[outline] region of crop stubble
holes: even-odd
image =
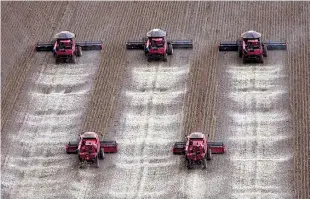
[[[44,61],[43,55],[37,56],[30,50],[35,41],[50,39],[53,34],[62,29],[69,29],[77,33],[79,39],[103,39],[105,45],[97,75],[96,82],[85,118],[83,129],[105,132],[111,135],[118,124],[122,107],[118,107],[120,99],[119,94],[127,75],[126,51],[123,46],[126,39],[143,37],[146,31],[154,27],[162,27],[166,29],[170,38],[193,39],[195,46],[190,62],[190,72],[188,78],[188,90],[184,112],[183,135],[193,131],[203,130],[211,135],[211,139],[217,139],[221,137],[217,124],[216,111],[220,108],[216,102],[219,98],[217,85],[221,76],[218,69],[218,53],[215,47],[220,40],[231,40],[235,38],[244,30],[255,29],[262,32],[266,39],[287,39],[289,46],[287,57],[287,73],[289,77],[289,88],[290,112],[293,120],[294,144],[294,194],[300,198],[309,198],[309,126],[310,114],[309,89],[310,85],[309,78],[309,49],[304,44],[309,41],[309,3],[303,2],[146,2],[56,2],[2,2],[2,70],[1,77],[2,89],[2,150],[7,141],[5,133],[12,129],[15,123],[14,116],[20,111],[23,104],[27,104],[23,98],[30,83],[27,80],[36,69],[32,66]],[[96,180],[107,180],[107,176],[96,176]],[[94,185],[94,190],[99,189],[98,185]],[[14,32],[3,31],[15,29]],[[90,171],[94,177],[95,171]],[[214,161],[211,166],[217,165]],[[104,163],[109,165],[114,163]]]

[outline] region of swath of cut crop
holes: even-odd
[[[76,158],[67,156],[64,151],[64,144],[70,140],[76,140],[76,134],[80,131],[84,113],[87,105],[87,97],[91,89],[93,78],[98,66],[94,63],[78,63],[76,64],[70,64],[56,65],[52,64],[44,65],[39,72],[38,78],[34,80],[34,86],[29,90],[28,95],[29,101],[24,102],[28,107],[20,113],[15,122],[21,123],[21,128],[15,133],[10,136],[11,147],[9,149],[10,156],[7,156],[3,168],[2,185],[3,191],[13,198],[41,198],[48,197],[67,198],[75,197],[76,192],[84,194],[82,187],[86,187],[89,182],[84,180],[83,185],[79,184],[78,188],[70,194],[71,184],[67,183],[73,175],[67,172],[74,168],[78,168]],[[84,58],[93,57],[84,53]],[[71,179],[70,181],[74,184],[78,183]]]
[[[290,152],[290,148],[286,146],[287,140],[291,138],[289,128],[285,128],[287,122],[291,119],[289,114],[287,108],[283,107],[276,108],[273,104],[281,103],[281,98],[269,95],[270,92],[278,92],[278,88],[286,90],[284,85],[285,75],[282,71],[282,65],[262,66],[255,66],[237,67],[228,65],[227,68],[231,83],[230,91],[234,92],[234,98],[241,97],[236,103],[244,110],[241,113],[239,108],[231,108],[232,113],[230,115],[232,122],[230,128],[236,131],[230,136],[231,142],[231,147],[235,147],[230,157],[234,169],[233,176],[232,198],[265,197],[291,198],[290,182],[287,178],[287,174],[290,170],[290,163],[292,156]],[[251,104],[242,98],[244,94],[251,95]],[[241,132],[245,132],[252,139],[243,139],[245,135]],[[255,106],[259,103],[264,103],[264,106]],[[258,93],[251,94],[257,90],[262,90]],[[261,140],[262,134],[265,139]],[[284,131],[279,131],[279,129],[284,129]],[[241,92],[235,93],[236,90]],[[261,99],[265,96],[265,100]]]
[[[115,165],[115,171],[113,171],[110,190],[106,194],[114,198],[141,198],[150,197],[155,198],[167,196],[173,193],[171,186],[174,186],[174,182],[169,180],[173,176],[176,171],[173,169],[176,165],[171,150],[173,140],[179,139],[181,131],[180,130],[182,119],[182,103],[186,90],[185,84],[188,71],[188,67],[187,58],[178,56],[177,64],[172,59],[170,64],[161,63],[139,64],[135,65],[132,60],[129,66],[129,81],[124,85],[123,92],[123,99],[124,107],[119,130],[113,135],[121,147],[119,152],[115,157],[111,157]],[[172,93],[178,93],[177,95]]]

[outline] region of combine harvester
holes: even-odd
[[[174,145],[172,150],[174,155],[185,155],[185,160],[186,166],[188,169],[192,169],[195,165],[203,165],[204,170],[206,167],[206,160],[211,160],[212,158],[212,154],[221,154],[225,153],[225,145],[221,142],[208,142],[206,137],[203,133],[199,132],[194,132],[185,138],[188,140],[185,142],[176,142]]]
[[[166,40],[166,36],[167,36],[166,32],[160,29],[153,29],[147,33],[147,37],[142,39],[142,41],[128,41],[126,44],[126,48],[130,50],[131,49],[137,49],[144,50],[145,56],[146,56],[148,61],[155,60],[160,60],[167,61],[167,55],[172,55],[173,53],[173,49],[180,48],[193,48],[193,42],[190,40],[176,40],[172,41]]]
[[[104,159],[104,153],[116,153],[118,150],[118,145],[116,141],[106,141],[100,140],[98,134],[94,132],[86,132],[82,134],[81,134],[78,141],[73,142],[69,142],[65,147],[66,153],[71,154],[71,153],[78,154],[78,155],[80,162],[81,167],[83,167],[87,165],[95,164],[98,169],[99,167],[99,159]]]
[[[238,40],[234,42],[221,42],[219,46],[219,51],[238,51],[240,59],[241,57],[244,63],[250,62],[252,61],[257,62],[264,63],[264,61],[263,57],[267,57],[267,50],[287,50],[287,43],[285,42],[263,42],[261,39],[261,33],[256,32],[256,31],[251,30],[241,34],[241,39]]]
[[[102,50],[103,46],[102,41],[91,41],[77,42],[75,39],[75,34],[71,32],[67,31],[63,31],[55,35],[53,40],[49,42],[38,42],[36,45],[36,50],[39,51],[52,51],[56,61],[56,63],[60,63],[58,62],[63,61],[74,63],[75,63],[76,59],[76,57],[78,57],[82,56],[82,50]]]

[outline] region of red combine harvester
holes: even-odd
[[[193,48],[193,42],[190,40],[185,40],[167,41],[166,38],[167,35],[166,32],[160,29],[153,29],[147,33],[147,38],[143,38],[142,41],[128,41],[126,44],[126,48],[129,49],[139,49],[144,50],[146,56],[148,61],[155,60],[160,60],[167,61],[167,55],[172,55],[173,53],[173,49],[176,48]]]
[[[118,150],[118,145],[116,141],[100,141],[98,134],[94,132],[86,132],[82,134],[81,134],[79,138],[79,141],[73,142],[69,142],[65,147],[67,153],[69,154],[71,153],[78,154],[80,162],[80,163],[85,164],[85,163],[90,164],[95,164],[98,169],[99,167],[99,159],[104,159],[104,153],[116,153]]]
[[[67,31],[63,31],[61,32],[56,34],[51,42],[38,42],[36,45],[36,50],[39,51],[52,51],[56,61],[56,63],[60,63],[58,62],[63,61],[74,63],[75,63],[76,59],[74,58],[82,56],[82,50],[102,50],[103,46],[102,42],[100,41],[88,42],[90,41],[78,42],[74,39],[76,35],[74,33]]]
[[[242,34],[240,39],[235,42],[221,42],[219,46],[219,51],[238,51],[239,57],[243,59],[243,63],[251,62],[251,61],[263,63],[264,61],[263,57],[267,57],[267,50],[287,50],[287,43],[285,42],[263,42],[261,39],[261,33],[256,32],[256,31],[251,30]]]
[[[186,137],[188,141],[184,142],[176,142],[174,145],[173,150],[173,154],[178,155],[185,155],[186,165],[188,169],[192,169],[194,165],[198,164],[199,165],[203,165],[204,170],[206,167],[206,160],[211,160],[212,158],[212,154],[221,154],[225,153],[225,145],[221,142],[207,142],[207,138],[206,137],[203,133],[199,132],[194,132],[190,134],[190,135]]]

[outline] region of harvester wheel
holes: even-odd
[[[260,60],[260,63],[264,63],[263,55],[262,57],[261,55],[259,62]]]
[[[163,56],[163,61],[165,61],[166,63],[167,59],[167,54],[166,52]]]
[[[210,148],[207,149],[206,160],[210,161],[208,160],[212,160],[212,152]]]
[[[150,56],[147,56],[147,61],[150,62],[152,61],[150,60],[152,60]]]
[[[96,168],[99,168],[99,157],[97,155],[96,160]]]
[[[247,63],[247,61],[244,55],[242,56],[243,64]]]
[[[144,48],[145,57],[146,56],[148,56],[149,50],[148,48]]]
[[[172,55],[173,53],[173,48],[172,44],[168,44],[167,53],[168,55]]]
[[[264,44],[263,47],[263,56],[265,57],[269,56],[267,54],[267,48]]]
[[[79,46],[77,47],[77,51],[76,55],[77,57],[81,57],[82,55],[82,50],[81,46]]]
[[[104,158],[104,153],[102,149],[100,149],[99,154],[99,159],[103,160]]]
[[[238,52],[240,59],[242,56],[242,47],[240,45],[238,48]]]
[[[203,159],[203,169],[206,169],[206,159]]]
[[[187,169],[192,169],[192,164],[187,158],[186,160],[186,165]]]
[[[76,58],[74,54],[71,58],[71,62],[74,63],[76,63]]]
[[[90,165],[85,161],[81,161],[79,164],[79,168],[84,169],[88,167]]]

